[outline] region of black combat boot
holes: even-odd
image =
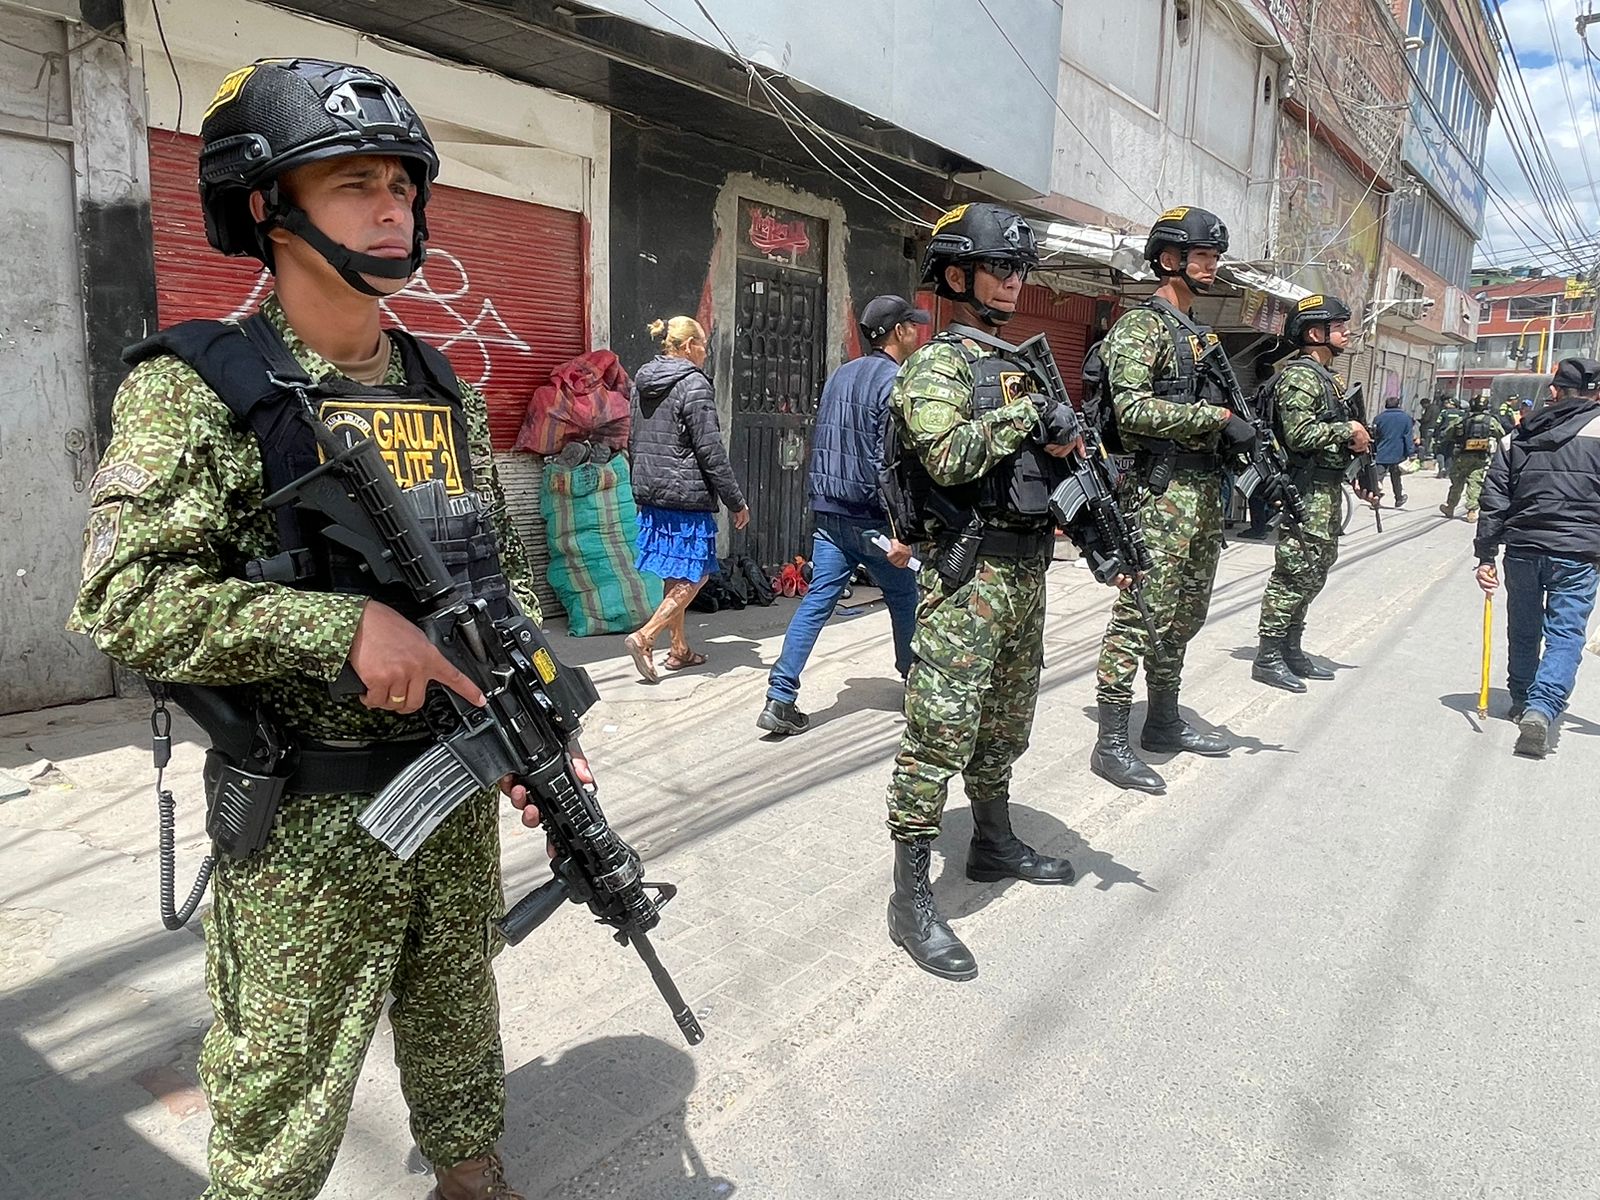
[[[1133,752],[1128,741],[1130,705],[1110,705],[1102,701],[1098,706],[1099,735],[1091,754],[1091,772],[1122,788],[1158,794],[1165,792],[1165,781],[1156,771]]]
[[[1334,672],[1317,664],[1305,654],[1302,648],[1303,624],[1290,625],[1283,649],[1283,660],[1291,672],[1303,679],[1328,680],[1335,678]]]
[[[1203,733],[1188,724],[1180,715],[1177,692],[1162,692],[1152,689],[1147,693],[1148,711],[1139,742],[1144,749],[1156,752],[1187,752],[1210,757],[1226,756],[1231,748],[1230,744],[1218,735]]]
[[[927,839],[911,843],[895,840],[894,890],[888,908],[888,924],[891,940],[906,951],[915,963],[924,970],[947,979],[967,980],[977,976],[977,965],[974,957],[939,914],[935,905],[929,878],[931,847]]]
[[[1303,693],[1307,691],[1306,686],[1296,674],[1291,671],[1284,658],[1286,638],[1261,636],[1252,671],[1252,679],[1294,693]]]
[[[966,866],[967,878],[988,883],[1009,877],[1036,884],[1071,884],[1075,879],[1075,871],[1068,860],[1042,855],[1016,837],[1011,827],[1008,801],[971,802],[974,830]]]

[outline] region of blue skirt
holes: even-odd
[[[638,545],[635,562],[636,569],[667,579],[685,579],[696,583],[717,570],[716,542],[717,528],[715,514],[708,512],[673,510],[640,505],[638,509]]]

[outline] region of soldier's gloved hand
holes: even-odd
[[[1223,445],[1226,449],[1247,455],[1254,450],[1257,438],[1257,431],[1251,423],[1230,412],[1228,421],[1222,428],[1221,432]]]
[[[1067,404],[1042,396],[1035,396],[1034,400],[1038,421],[1033,431],[1033,438],[1045,447],[1071,450],[1081,445],[1082,437],[1081,428],[1075,412]]]

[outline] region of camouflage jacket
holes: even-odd
[[[1347,446],[1352,433],[1348,419],[1328,419],[1330,408],[1321,373],[1303,358],[1295,358],[1282,369],[1275,388],[1277,424],[1289,454],[1301,461],[1309,459],[1311,466],[1330,469],[1346,467],[1354,457]],[[1342,374],[1331,373],[1339,398],[1345,394],[1346,384]]]
[[[113,409],[113,436],[89,488],[90,512],[84,541],[83,584],[67,628],[88,634],[105,654],[154,679],[212,685],[259,684],[258,698],[292,730],[321,739],[376,739],[415,731],[421,720],[367,709],[354,699],[334,700],[326,689],[345,664],[365,600],[358,596],[303,591],[275,583],[254,583],[228,574],[223,565],[277,552],[275,521],[263,504],[263,469],[258,442],[189,365],[168,354],[139,363],[118,391]],[[492,516],[503,570],[524,610],[537,620],[539,611],[522,542],[509,518],[491,452],[486,404],[480,394],[463,383],[461,390],[475,484]],[[312,379],[321,381],[336,371],[292,331],[275,296],[261,307]],[[392,350],[386,386],[406,382],[398,348]]]
[[[1153,384],[1178,380],[1178,365],[1172,342],[1161,317],[1147,307],[1138,307],[1122,314],[1107,336],[1102,347],[1119,432],[1132,448],[1142,438],[1174,441],[1189,451],[1213,450],[1218,444],[1220,430],[1226,419],[1226,409],[1207,404],[1187,404],[1155,395]]]
[[[1006,458],[1022,448],[1039,422],[1032,400],[1022,397],[979,416],[974,416],[972,370],[962,351],[948,341],[934,340],[911,354],[897,376],[889,402],[907,442],[935,483],[948,487],[976,481],[996,468]],[[992,351],[968,341],[967,349],[985,357]]]

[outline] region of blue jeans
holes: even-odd
[[[768,699],[792,703],[798,698],[800,675],[824,626],[833,613],[855,570],[864,565],[883,594],[891,615],[897,668],[903,678],[912,664],[911,642],[919,596],[914,571],[890,565],[883,551],[871,543],[871,537],[883,531],[883,521],[850,518],[828,513],[816,513],[810,586],[789,623],[781,653],[769,675]]]
[[[1556,556],[1507,552],[1504,564],[1506,591],[1508,654],[1508,685],[1513,707],[1540,711],[1553,722],[1563,712],[1572,691],[1585,640],[1587,625],[1594,606],[1600,574],[1593,562]]]

